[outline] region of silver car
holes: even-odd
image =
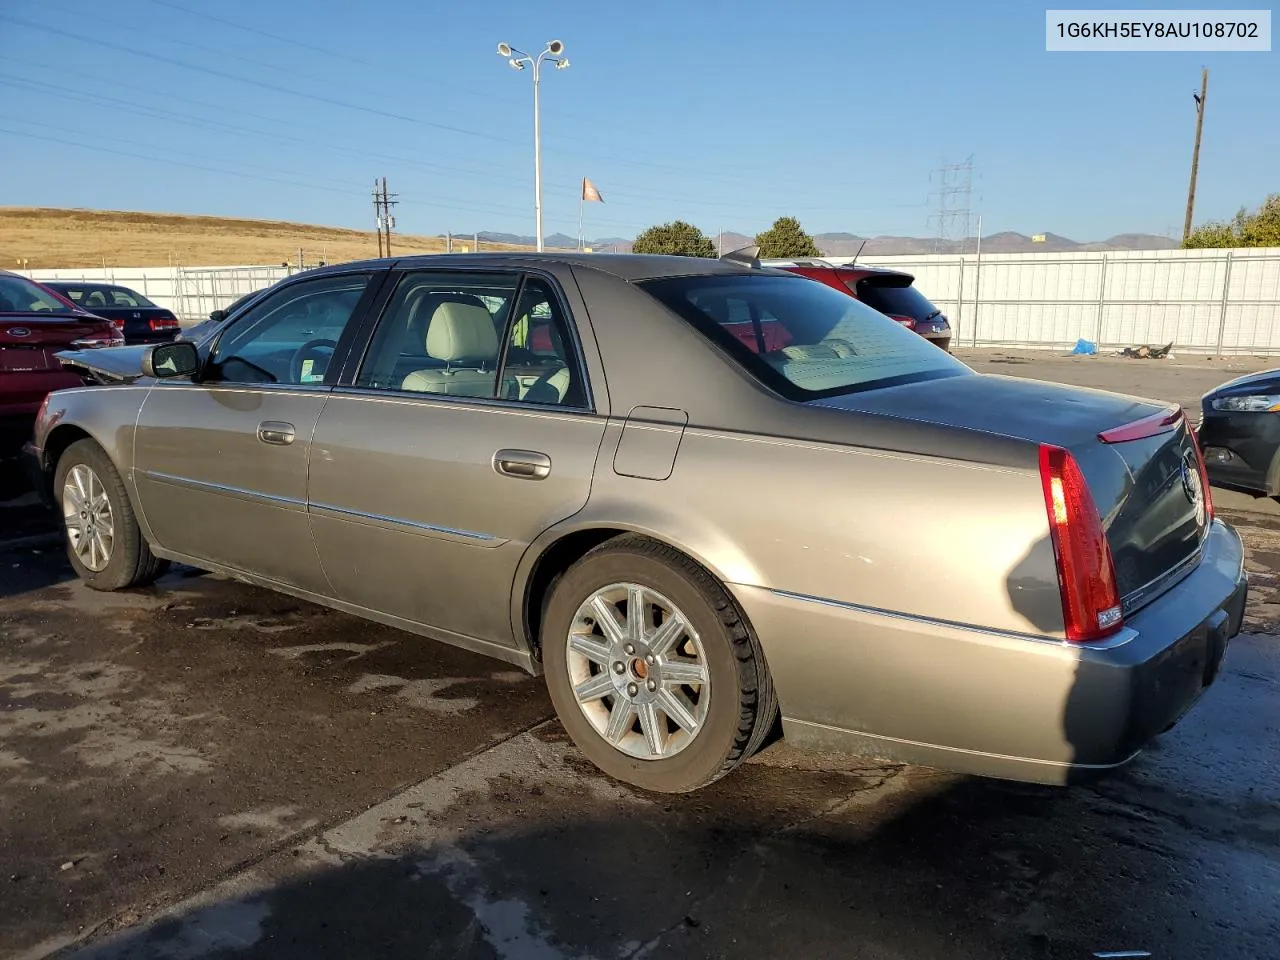
[[[1180,717],[1214,679],[1229,639],[1240,629],[1247,586],[1239,537],[1213,514],[1200,454],[1180,410],[1115,394],[978,374],[881,314],[830,287],[749,260],[561,254],[472,254],[349,263],[287,279],[199,341],[63,355],[64,362],[111,386],[61,390],[49,397],[29,448],[65,521],[70,562],[88,585],[110,591],[151,583],[171,560],[215,571],[513,663],[545,679],[558,716],[585,756],[610,775],[654,791],[688,792],[716,780],[745,759],[777,728],[794,744],[999,777],[1063,784],[1119,766]]]

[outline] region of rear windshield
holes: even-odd
[[[666,278],[637,284],[719,345],[761,381],[793,399],[812,399],[876,387],[971,373],[968,368],[941,349],[859,301],[824,284],[796,276],[741,274],[737,275]]]
[[[85,307],[91,311],[95,308],[153,308],[155,304],[142,295],[128,288],[108,286],[59,285],[58,289],[80,306]]]
[[[39,313],[49,313],[67,315],[75,313],[70,307],[51,293],[20,276],[9,274],[0,274],[0,312]]]
[[[941,313],[930,301],[905,279],[887,282],[880,278],[865,278],[858,283],[857,294],[864,303],[885,314],[908,317],[917,321],[924,321]]]

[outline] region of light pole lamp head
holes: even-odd
[[[555,69],[560,70],[566,69],[570,66],[570,62],[566,59],[561,59],[557,61],[556,60]]]
[[[554,56],[560,56],[564,50],[564,43],[559,40],[552,40],[547,45],[547,52]]]
[[[512,49],[508,43],[504,42],[500,42],[497,46],[497,54],[505,58],[510,58],[512,54]]]
[[[517,71],[521,71],[525,68],[523,62],[514,58],[513,58],[508,61],[510,67]]]

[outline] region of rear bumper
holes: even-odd
[[[27,441],[22,447],[19,459],[29,484],[35,491],[44,505],[50,507],[54,506],[51,487],[51,479],[43,454],[32,441]]]
[[[1242,545],[1236,532],[1218,520],[1209,533],[1200,565],[1180,583],[1136,614],[1121,633],[1100,645],[1077,645],[1046,638],[993,632],[752,587],[732,586],[762,642],[781,702],[785,736],[795,744],[828,751],[860,754],[985,776],[1054,784],[1084,781],[1124,764],[1155,736],[1178,721],[1215,679],[1228,642],[1240,629],[1247,592]]]
[[[953,334],[948,322],[928,321],[918,325],[915,332],[932,343],[945,350],[949,350]]]
[[[5,457],[17,454],[32,436],[37,410],[33,408],[30,412],[0,412],[0,455]]]

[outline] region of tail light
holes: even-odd
[[[1214,516],[1214,511],[1206,461],[1200,446],[1196,431],[1188,430],[1196,454],[1199,476],[1201,482],[1205,513],[1205,524],[1211,524]]]
[[[81,349],[111,347],[124,345],[124,339],[119,333],[113,330],[92,333],[72,341],[70,346]]]
[[[917,322],[914,318],[902,315],[895,315],[889,314],[890,318],[901,324],[907,328],[914,330]]]
[[[114,318],[109,321],[117,330],[122,331],[124,330],[125,324],[124,320],[119,318]]]
[[[1057,566],[1067,640],[1079,643],[1099,640],[1116,632],[1123,626],[1123,612],[1116,582],[1113,559],[1098,510],[1078,465],[1069,452],[1057,446],[1041,445],[1039,451],[1040,471],[1050,530]]]
[[[173,317],[158,317],[149,319],[148,324],[151,331],[161,331],[174,330],[179,328],[179,321]]]

